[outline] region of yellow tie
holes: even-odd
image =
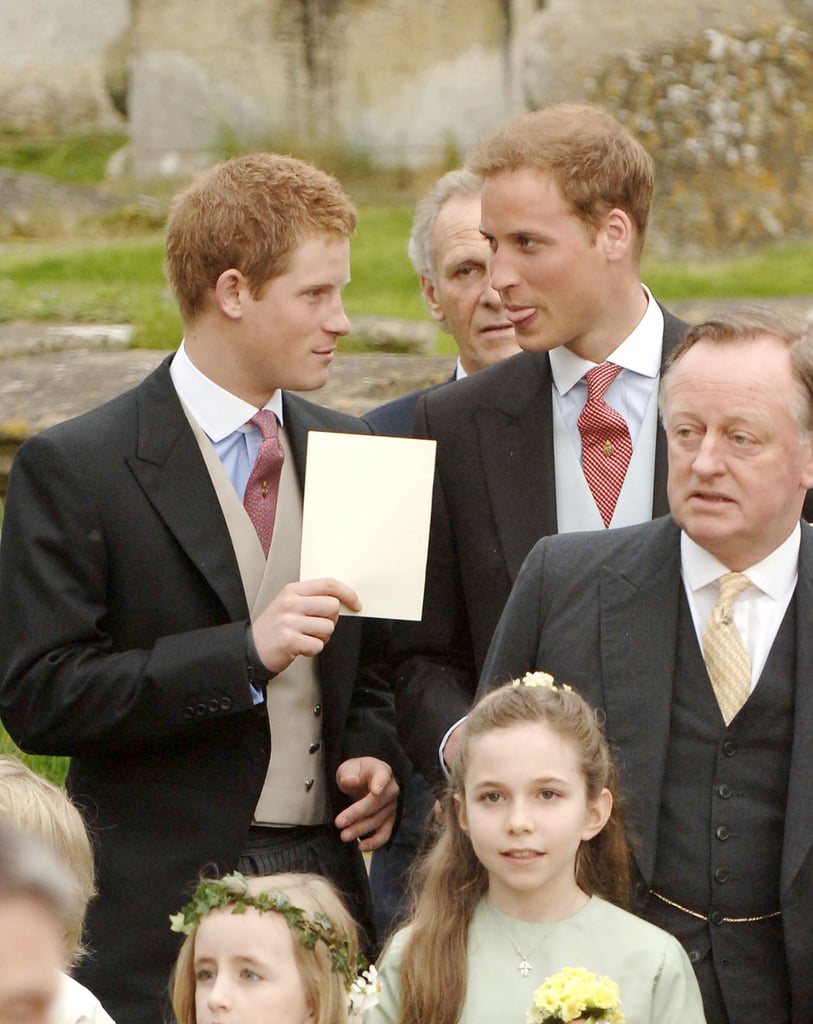
[[[731,572],[719,578],[719,596],[703,635],[703,649],[706,666],[725,724],[729,725],[749,696],[751,685],[751,663],[733,619],[733,603],[750,586],[751,580],[743,573]]]

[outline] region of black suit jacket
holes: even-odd
[[[409,437],[413,436],[417,403],[421,397],[446,383],[452,383],[456,380],[454,374],[448,381],[413,391],[374,408],[363,415],[362,419],[372,428],[374,432],[381,435]]]
[[[478,695],[494,686],[538,668],[574,685],[593,705],[605,709],[607,737],[618,755],[627,818],[638,844],[634,851],[643,886],[648,890],[654,872],[660,804],[668,741],[681,589],[679,531],[670,515],[653,522],[618,530],[547,537],[534,547],[523,566],[501,618],[484,667]],[[780,897],[791,990],[793,1024],[808,1024],[813,1018],[813,928],[810,923],[810,908],[813,904],[813,815],[810,798],[813,772],[813,646],[806,624],[813,621],[813,528],[803,523],[796,600],[797,629],[796,706],[781,869]]]
[[[491,637],[525,556],[539,538],[557,532],[554,458],[552,435],[552,377],[548,353],[521,352],[450,387],[427,393],[417,403],[415,435],[437,439],[437,470],[422,622],[394,624],[391,657],[395,664],[396,707],[401,740],[410,759],[428,779],[443,783],[436,751],[446,730],[468,711]],[[655,462],[653,515],[666,514],[666,438],[659,428]],[[663,358],[681,341],[687,325],[664,310]]]
[[[233,868],[246,838],[269,759],[271,739],[266,708],[251,704],[244,637],[249,614],[230,538],[209,474],[169,377],[169,358],[138,387],[92,412],[28,440],[14,460],[0,551],[0,718],[24,750],[71,756],[68,789],[83,809],[97,845],[100,895],[89,913],[90,940],[97,956],[81,973],[119,1023],[159,1021],[158,995],[165,991],[178,940],[168,929],[168,914],[178,909],[202,867]],[[335,769],[346,758],[368,753],[402,771],[389,694],[376,667],[382,656],[381,623],[342,616],[320,660],[324,748],[330,796],[335,813],[347,803],[335,784]],[[284,418],[300,479],[304,472],[308,430],[367,432],[361,421],[284,393]]]

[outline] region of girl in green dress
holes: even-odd
[[[539,672],[485,695],[466,720],[453,771],[440,834],[420,867],[414,911],[408,924],[394,936],[379,960],[380,1002],[364,1016],[368,1024],[523,1024],[534,993],[546,978],[566,968],[582,968],[609,977],[619,985],[625,1024],[704,1024],[702,999],[688,958],[676,938],[625,911],[630,887],[630,859],[617,799],[614,768],[596,713],[579,695]]]

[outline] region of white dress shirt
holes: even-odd
[[[170,365],[170,375],[178,396],[212,442],[218,456],[242,501],[247,483],[253,467],[261,439],[260,430],[247,422],[259,411],[254,406],[223,388],[206,376],[190,361],[183,340]],[[264,408],[273,412],[281,426],[283,422],[281,391],[276,390]]]
[[[648,300],[646,311],[636,327],[605,361],[622,367],[624,371],[610,385],[605,395],[605,401],[623,416],[627,423],[634,449],[650,401],[657,390],[661,364],[664,322],[663,313],[647,288],[642,285]],[[584,375],[598,364],[582,358],[563,345],[550,351],[549,355],[554,386],[554,399],[558,404],[575,449],[581,458],[581,436],[578,429],[578,418],[587,400],[587,386]]]
[[[733,603],[734,622],[750,659],[752,668],[751,691],[756,686],[796,587],[801,534],[801,529],[798,523],[788,538],[767,557],[744,571],[751,581],[751,585]],[[698,641],[702,651],[702,636],[719,596],[718,579],[731,570],[681,532],[681,574]]]

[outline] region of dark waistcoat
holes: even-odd
[[[735,1024],[750,1019],[779,1024],[789,1021],[789,1000],[781,918],[738,922],[729,919],[760,917],[778,911],[781,856],[792,737],[796,664],[795,598],[784,618],[757,686],[735,719],[726,728],[707,675],[686,599],[682,594],[680,612],[670,733],[662,798],[653,890],[701,916],[694,916],[651,896],[645,915],[681,938],[695,966],[703,992],[708,1024]]]

